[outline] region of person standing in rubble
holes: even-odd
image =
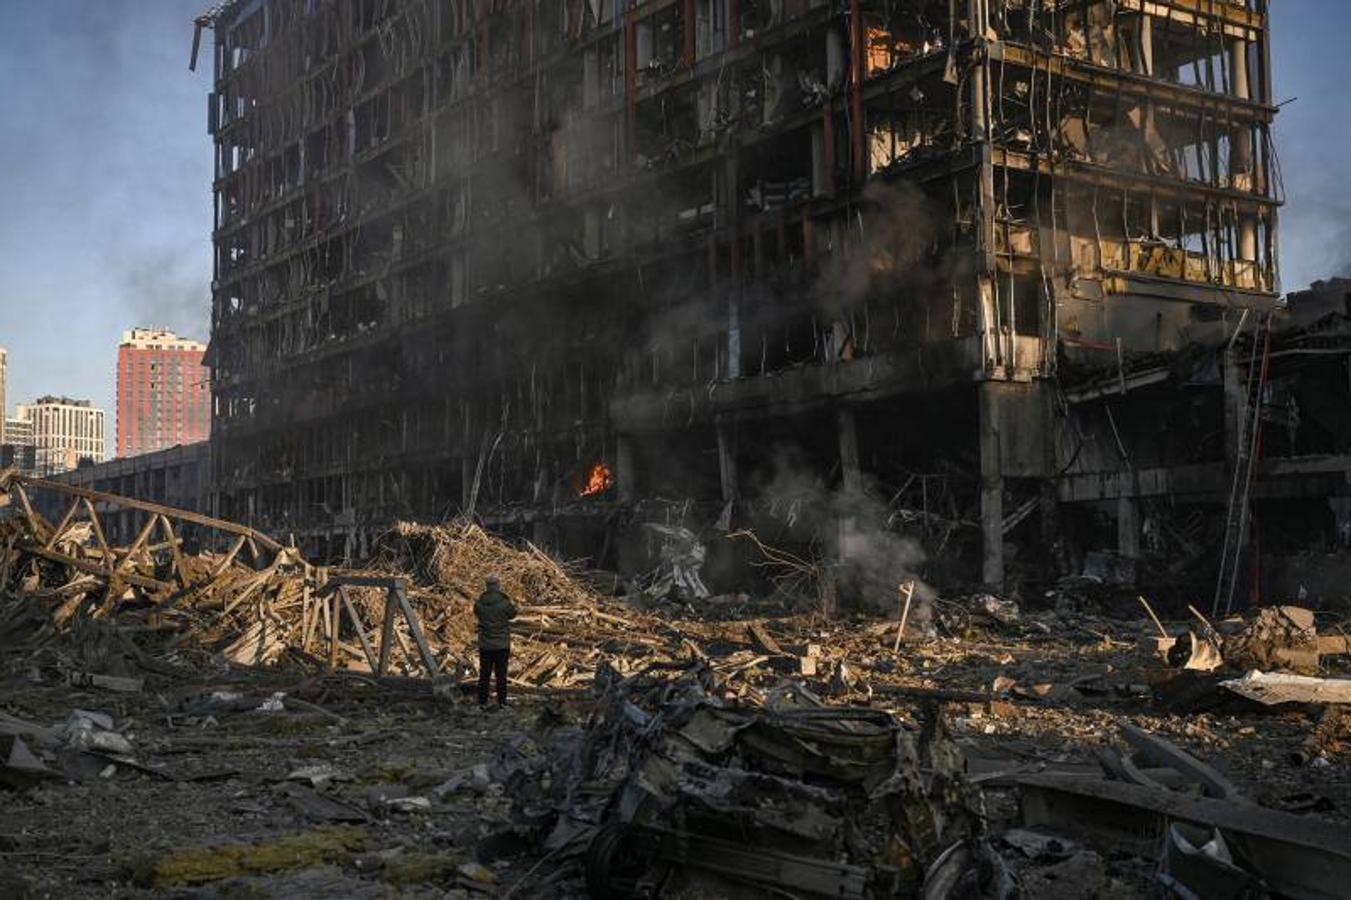
[[[499,709],[507,705],[507,673],[510,649],[510,622],[517,614],[517,608],[502,591],[499,576],[491,575],[486,580],[485,589],[475,603],[474,610],[478,625],[479,667],[478,700],[480,708],[486,708],[488,703],[490,677],[496,676],[497,701]]]

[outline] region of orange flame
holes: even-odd
[[[587,481],[578,494],[583,497],[593,496],[602,492],[615,484],[615,480],[612,470],[603,460],[595,464],[590,471]]]

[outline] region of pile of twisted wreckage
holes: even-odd
[[[1345,679],[1316,677],[1343,663],[1348,641],[1333,618],[1286,606],[1213,622],[1196,611],[1188,623],[1107,617],[1077,597],[1055,596],[1038,612],[989,595],[935,602],[923,630],[884,620],[806,615],[712,620],[599,595],[535,547],[511,548],[473,526],[399,526],[363,570],[321,570],[273,539],[231,522],[0,473],[0,651],[9,685],[51,685],[43,696],[82,704],[117,696],[117,715],[74,708],[52,727],[32,721],[37,702],[12,689],[0,703],[0,784],[45,798],[28,815],[62,807],[61,781],[119,790],[118,819],[186,815],[152,803],[165,780],[200,791],[194,805],[241,809],[223,843],[218,820],[200,824],[215,842],[108,869],[102,882],[163,887],[241,885],[280,896],[319,889],[355,895],[395,883],[405,895],[496,892],[581,896],[1006,897],[1021,896],[1337,897],[1351,880]],[[490,571],[523,603],[514,652],[519,707],[492,718],[463,711],[456,688],[473,671],[471,598]],[[114,504],[140,512],[146,524],[131,547],[108,546],[99,515]],[[24,844],[32,822],[16,834],[0,825],[0,858],[43,878]],[[323,738],[256,736],[257,716],[288,716],[286,728],[323,728]],[[70,504],[57,522],[36,513],[30,492],[62,491]],[[400,772],[404,785],[339,773],[361,765]],[[230,800],[265,786],[272,807]],[[201,755],[201,770],[174,770],[186,748]],[[274,833],[305,824],[348,829]],[[43,882],[75,896],[72,882]]]

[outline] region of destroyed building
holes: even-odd
[[[847,0],[650,0],[635,5],[586,0],[472,2],[232,0],[197,20],[215,33],[209,126],[216,148],[212,460],[216,513],[295,538],[320,557],[356,556],[395,517],[434,519],[470,510],[494,525],[609,564],[624,544],[607,536],[616,522],[750,520],[770,501],[785,459],[833,492],[875,495],[925,540],[967,560],[970,579],[999,585],[1015,562],[1078,571],[1105,521],[1112,549],[1129,560],[1172,527],[1148,506],[1196,465],[1218,474],[1207,515],[1222,522],[1252,416],[1243,391],[1267,313],[1280,306],[1276,251],[1280,173],[1270,135],[1273,114],[1267,0]],[[1198,347],[1238,365],[1198,378]],[[1180,376],[1212,389],[1178,390]]]

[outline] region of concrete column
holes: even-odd
[[[1068,573],[1067,557],[1062,537],[1057,479],[1054,474],[1059,470],[1055,437],[1059,424],[1055,394],[1049,381],[1038,381],[1037,386],[1041,418],[1040,435],[1042,477],[1039,490],[1039,513],[1043,564],[1058,575]]]
[[[1145,14],[1141,14],[1138,22],[1139,36],[1138,47],[1134,49],[1138,52],[1137,63],[1137,71],[1147,76],[1154,76],[1154,57],[1152,35],[1152,16]]]
[[[838,29],[832,28],[826,31],[826,87],[833,92],[843,86],[846,72],[846,50],[843,36]]]
[[[646,67],[652,59],[654,54],[654,36],[653,21],[651,17],[638,21],[635,26],[636,44],[636,58],[637,66],[640,70]]]
[[[719,423],[716,427],[720,473],[721,491],[724,502],[735,500],[739,492],[739,475],[738,471],[736,437],[733,427],[730,423]]]
[[[1012,360],[1005,360],[1004,346],[1000,340],[1002,318],[997,300],[997,292],[992,278],[984,274],[979,274],[976,282],[977,296],[976,300],[980,313],[980,324],[983,360],[986,372],[991,372],[1007,362],[1011,364]]]
[[[981,264],[976,277],[976,301],[979,306],[984,358],[982,362],[987,373],[1005,363],[1011,364],[1013,360],[1003,360],[1004,353],[999,340],[1003,325],[993,280],[996,267],[994,248],[994,180],[988,109],[988,63],[983,59],[970,71],[970,137],[981,144],[979,231],[976,250],[980,254]],[[972,37],[978,42],[978,49],[983,51],[984,37],[988,28],[988,0],[968,0],[967,8],[968,22]]]
[[[986,381],[978,385],[981,505],[981,523],[983,543],[982,582],[989,588],[1001,591],[1004,581],[1003,526],[1002,494],[1003,490],[1002,463],[998,412],[999,383]]]
[[[1048,478],[1043,480],[1040,488],[1039,509],[1043,561],[1057,574],[1067,574],[1067,559],[1061,536],[1059,503],[1055,479]]]
[[[1223,357],[1222,370],[1224,401],[1224,451],[1228,470],[1232,472],[1237,462],[1244,421],[1247,415],[1247,382],[1249,361],[1245,353],[1241,353],[1231,347],[1226,350]]]
[[[830,139],[826,134],[823,122],[816,122],[811,127],[811,146],[812,166],[811,170],[812,182],[812,195],[816,197],[826,196],[830,194],[832,188],[831,184],[832,176],[827,158],[826,141]]]
[[[551,546],[553,542],[553,530],[550,522],[542,518],[536,518],[532,524],[532,542],[538,547],[543,548],[547,548]]]
[[[460,460],[461,464],[462,493],[461,504],[462,511],[467,511],[470,504],[477,460],[463,455]]]
[[[615,472],[617,497],[621,503],[632,503],[636,496],[636,462],[632,438],[621,434],[617,438]]]
[[[1140,526],[1138,506],[1138,500],[1134,497],[1121,494],[1117,501],[1117,529],[1118,553],[1122,558],[1135,559],[1140,558]]]
[[[730,379],[740,378],[741,343],[740,285],[735,283],[728,292],[728,315],[727,352],[728,363],[726,375]]]
[[[839,439],[839,451],[844,491],[857,494],[862,492],[863,485],[860,464],[856,424],[854,411],[851,407],[841,406],[837,414],[837,424]]]
[[[973,137],[979,140],[984,140],[987,134],[988,126],[986,88],[986,65],[983,60],[975,66],[971,73],[971,101],[973,129]],[[968,0],[968,19],[973,39],[982,41],[988,28],[988,15],[987,0]]]
[[[728,378],[740,378],[741,340],[741,328],[740,305],[741,286],[744,280],[742,269],[745,264],[741,254],[739,171],[737,153],[729,156],[724,169],[724,188],[721,201],[724,205],[726,220],[731,229],[731,281],[727,291],[728,304],[727,343],[726,349],[728,361],[726,374]]]
[[[1234,129],[1230,137],[1230,174],[1232,186],[1250,191],[1254,189],[1252,133],[1250,127],[1240,126]],[[1248,43],[1240,38],[1229,42],[1229,64],[1231,88],[1234,96],[1244,100],[1252,99],[1248,70]],[[1240,260],[1249,262],[1257,260],[1257,218],[1255,213],[1239,209],[1239,230],[1238,253]],[[1246,175],[1246,185],[1234,180]]]

